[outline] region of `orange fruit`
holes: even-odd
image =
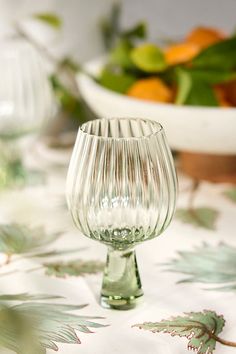
[[[221,90],[223,91],[226,99],[230,104],[232,106],[236,106],[236,80],[234,80],[220,85]]]
[[[190,32],[186,38],[186,43],[191,43],[197,45],[202,49],[207,47],[222,40],[226,38],[226,35],[222,32],[220,30],[208,27],[197,27]]]
[[[214,89],[215,94],[218,102],[221,107],[230,107],[231,105],[227,98],[227,94],[223,87],[219,86],[215,86]]]
[[[171,102],[173,97],[173,94],[170,88],[160,79],[155,77],[153,77],[149,78],[141,79],[135,82],[129,89],[127,93],[128,96],[140,99],[153,101],[160,102]]]
[[[174,65],[187,62],[190,61],[199,53],[200,49],[198,46],[192,43],[178,43],[180,44],[175,44],[170,46],[165,49],[165,56],[166,62],[170,65]]]

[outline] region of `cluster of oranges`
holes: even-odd
[[[170,66],[188,63],[204,49],[211,45],[221,41],[227,37],[223,32],[213,28],[203,27],[199,27],[190,32],[183,42],[171,45],[165,48],[164,52],[166,63]],[[136,98],[165,103],[173,103],[175,100],[176,91],[175,87],[170,87],[161,79],[155,76],[138,80],[129,88],[127,95]],[[223,107],[236,106],[236,81],[232,81],[229,83],[214,86],[214,91],[218,101],[219,105]]]

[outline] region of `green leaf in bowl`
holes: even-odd
[[[219,106],[219,104],[216,96],[211,86],[204,82],[197,81],[193,83],[192,88],[188,97],[185,103],[187,105],[200,106],[215,107]]]
[[[130,41],[125,39],[123,39],[119,41],[116,47],[112,50],[110,58],[110,63],[116,65],[120,66],[121,68],[126,69],[134,68],[134,65],[130,57],[130,54],[133,47]]]
[[[217,98],[211,85],[224,81],[223,79],[229,78],[231,76],[227,73],[218,73],[212,74],[214,73],[200,71],[198,72],[182,68],[177,68],[176,70],[178,89],[176,99],[176,104],[182,105],[180,104],[199,106],[218,106]]]
[[[198,69],[185,69],[191,76],[194,80],[202,81],[212,85],[214,85],[222,83],[236,79],[236,70],[235,72],[227,70],[205,69],[200,69],[196,68]]]
[[[201,51],[199,55],[192,60],[192,66],[196,68],[207,68],[227,70],[231,70],[236,68],[236,37],[232,37],[232,38],[219,42]]]
[[[167,67],[167,66],[164,55],[161,49],[156,46],[153,44],[144,44],[140,46],[133,49],[132,50],[130,55],[133,62],[136,66],[139,69],[146,72],[151,73],[164,71]]]
[[[184,104],[186,101],[192,88],[192,78],[190,74],[185,70],[181,68],[177,68],[176,71],[177,81],[178,85],[178,89],[176,98],[175,103],[179,105]]]
[[[134,76],[127,74],[119,72],[115,72],[108,67],[104,68],[101,74],[99,79],[99,83],[106,88],[119,93],[126,93],[129,88],[136,80]]]

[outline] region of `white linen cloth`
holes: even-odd
[[[177,256],[177,251],[184,250],[191,250],[205,242],[215,246],[221,241],[236,247],[236,205],[221,195],[230,186],[224,185],[215,185],[208,183],[202,183],[195,202],[196,206],[208,206],[216,208],[220,211],[216,231],[210,231],[182,223],[175,218],[164,234],[137,247],[138,262],[145,295],[143,303],[134,310],[124,311],[118,311],[103,309],[99,304],[99,297],[102,274],[90,275],[83,277],[69,277],[62,279],[46,276],[42,269],[32,272],[26,272],[27,269],[37,268],[38,264],[37,260],[22,259],[0,269],[1,273],[16,270],[12,275],[0,277],[0,294],[10,294],[21,293],[62,295],[65,299],[54,301],[72,304],[89,304],[86,308],[80,310],[78,314],[85,314],[93,316],[104,316],[100,323],[109,324],[108,327],[95,329],[95,334],[78,333],[83,344],[79,345],[59,344],[59,354],[66,354],[109,354],[113,353],[146,354],[183,354],[188,352],[186,338],[172,337],[167,334],[156,334],[130,327],[137,323],[142,323],[146,321],[159,321],[175,315],[181,315],[185,312],[198,311],[205,309],[213,310],[218,314],[223,314],[227,323],[221,335],[224,339],[236,341],[235,293],[227,292],[207,291],[208,284],[198,284],[192,283],[176,284],[184,275],[165,271],[164,263]],[[47,231],[63,231],[63,236],[53,245],[52,249],[87,248],[75,254],[63,256],[62,260],[79,258],[105,261],[106,253],[106,247],[85,237],[74,227],[70,216],[64,203],[64,194],[66,174],[69,157],[65,153],[65,167],[52,165],[52,156],[44,148],[44,155],[36,156],[34,151],[32,160],[47,173],[47,181],[45,185],[29,186],[20,190],[1,191],[0,206],[0,223],[18,222],[33,226],[43,225]],[[188,192],[183,192],[192,183],[189,179],[179,176],[180,184],[180,191],[178,206],[186,207]],[[235,354],[235,349],[217,344],[215,354]]]

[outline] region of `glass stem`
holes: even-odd
[[[137,303],[138,298],[140,298],[143,294],[136,258],[135,251],[133,250],[115,250],[112,248],[108,249],[107,261],[104,273],[101,296],[101,303],[104,307],[116,309],[130,309],[135,307]]]
[[[23,159],[24,155],[21,153],[22,147],[20,143],[13,139],[0,139],[0,190],[5,188],[16,187],[21,187],[27,184],[34,184],[41,183],[45,180],[42,172],[35,170],[28,169],[25,165]]]
[[[21,165],[18,150],[14,145],[14,143],[10,140],[5,139],[7,140],[0,140],[0,188],[3,188],[7,186],[7,185],[11,185],[11,183],[13,179],[15,171],[18,170]]]

